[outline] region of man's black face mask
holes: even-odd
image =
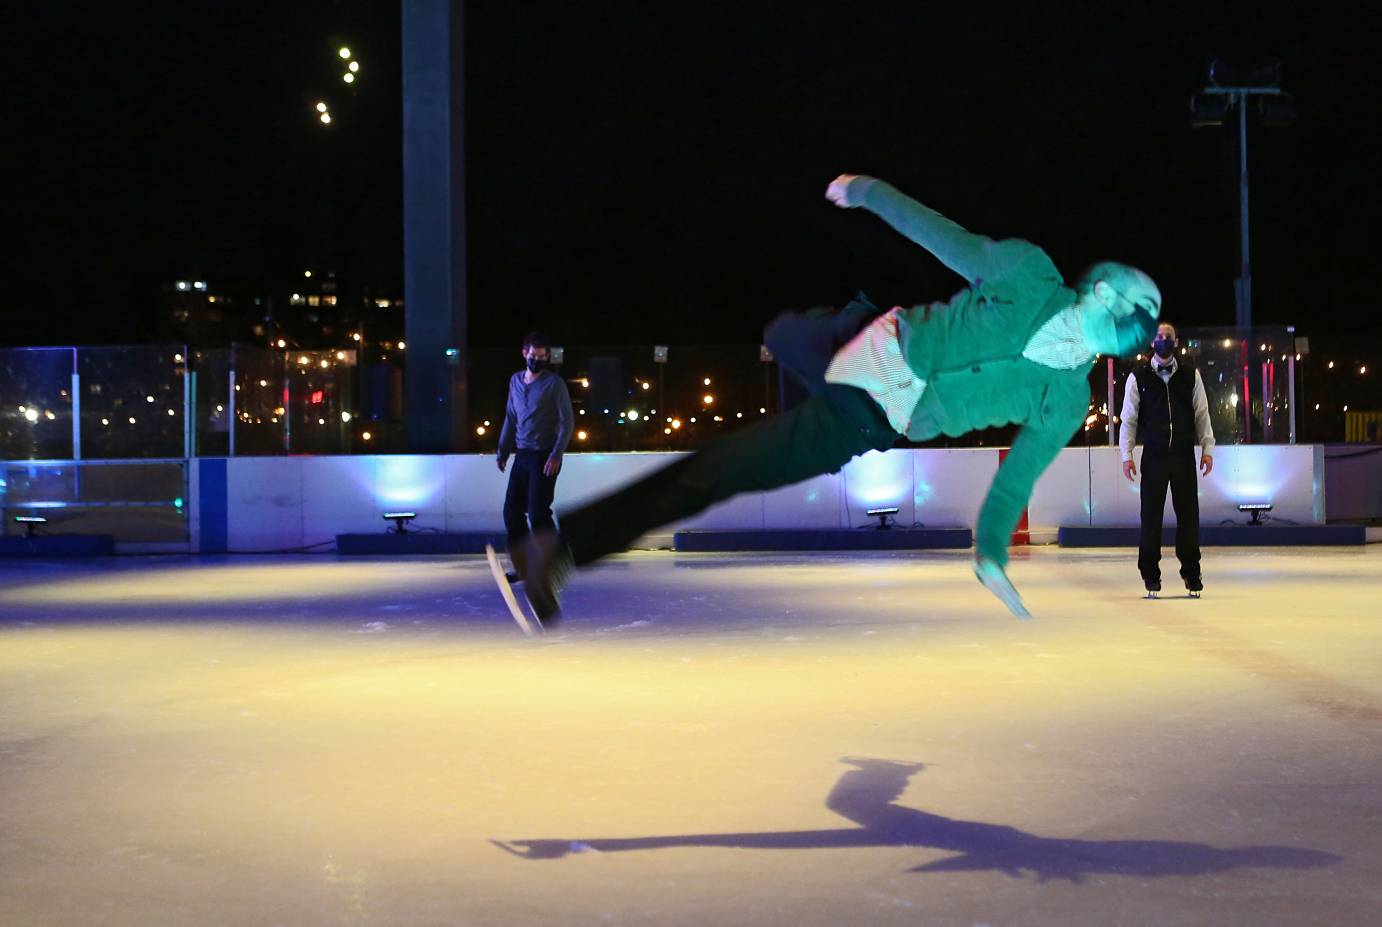
[[[1163,360],[1170,358],[1174,351],[1174,343],[1173,339],[1166,337],[1157,337],[1153,343],[1153,349],[1157,356]]]

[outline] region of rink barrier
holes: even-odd
[[[1361,525],[1264,525],[1228,525],[1200,526],[1199,539],[1200,546],[1308,546],[1361,545],[1366,543],[1366,528]],[[1096,547],[1138,547],[1141,529],[1136,526],[1087,527],[1081,526],[1063,526],[1058,533],[1058,542],[1061,547],[1079,548]],[[1175,525],[1162,527],[1162,547],[1173,547],[1175,543]]]
[[[684,552],[801,551],[912,550],[927,549],[966,549],[972,546],[973,534],[969,528],[878,529],[858,528],[837,530],[680,531],[673,534],[673,550]]]
[[[12,536],[0,537],[0,557],[17,557],[54,558],[108,556],[116,554],[115,538],[111,535],[73,535],[38,536],[34,537]]]
[[[382,534],[343,534],[336,537],[337,554],[352,556],[478,554],[483,553],[487,544],[499,551],[506,550],[506,538],[503,532],[429,533],[411,531],[401,534],[394,532]]]

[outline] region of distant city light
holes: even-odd
[[[1364,365],[1360,367],[1360,372],[1359,370],[1360,375],[1365,374],[1367,373],[1367,369],[1366,365]]]
[[[348,66],[351,72],[359,72],[359,65],[358,61],[351,61]]]
[[[343,411],[340,413],[342,422],[347,423],[351,421],[352,417],[351,413],[347,411]]]
[[[130,416],[128,419],[129,424],[133,425],[137,423],[135,417]]]
[[[268,385],[267,380],[262,379],[258,381],[260,387],[265,387]]]
[[[305,356],[300,356],[298,359],[298,363],[301,365],[305,365],[309,363],[309,359]]]
[[[109,419],[107,418],[103,418],[102,417],[101,422],[103,426],[108,426],[109,424]]]
[[[219,404],[217,404],[215,408],[218,413],[220,413],[224,411],[223,405]]]
[[[651,384],[647,381],[643,381],[641,384],[641,388],[645,391],[651,389]]]
[[[316,110],[320,113],[326,113],[328,108],[326,102],[318,102],[316,105]]]
[[[191,287],[187,281],[177,281],[176,286],[177,291],[186,291]]]
[[[583,388],[589,388],[590,382],[588,378],[582,378],[580,383]]]
[[[358,333],[352,333],[351,336],[353,340],[357,342],[361,341],[362,336]]]
[[[586,440],[588,436],[586,430],[578,430],[577,433],[577,439],[582,441]]]
[[[304,277],[309,279],[312,275],[312,271],[308,270],[304,270]]]
[[[626,413],[626,417],[631,421],[637,421],[639,417],[639,413],[635,410],[630,410]]]
[[[175,410],[171,408],[167,410],[167,414],[170,416],[174,416],[175,414]]]
[[[705,394],[702,398],[702,402],[706,405],[710,405],[714,403],[714,398],[712,394]]]
[[[1231,347],[1231,339],[1224,339],[1221,345],[1225,348]]]
[[[363,441],[370,441],[372,437],[371,433],[367,431],[364,431],[361,436]]]
[[[319,363],[320,367],[324,369],[329,366],[328,361],[323,358]]]
[[[348,72],[343,75],[343,80],[348,84],[355,82],[355,74]]]
[[[682,423],[680,419],[674,418],[671,421],[671,428],[675,430],[682,428]]]
[[[1329,369],[1333,369],[1335,365],[1333,361],[1329,361],[1327,365],[1328,370]]]
[[[337,351],[336,356],[337,360],[345,361],[346,356],[344,351]]]
[[[766,410],[767,411],[765,407],[760,407],[759,411],[761,415],[762,414],[766,414]]]
[[[406,350],[406,344],[404,341],[400,341],[396,344],[399,350]]]
[[[707,386],[711,386],[711,378],[707,377],[703,379],[703,385]]]
[[[318,421],[319,426],[327,424],[326,423],[324,418],[323,418],[319,418]]]
[[[350,49],[347,47],[341,47],[338,52],[339,57],[343,59],[348,59],[352,57]]]
[[[672,429],[670,427],[666,427],[665,429],[664,427],[664,433],[665,435],[669,435],[672,433]]]
[[[486,428],[482,425],[476,427],[476,435],[482,436],[486,434]]]
[[[176,363],[181,363],[183,360],[183,355],[179,353],[174,354],[174,359]],[[64,393],[65,396],[65,390]]]
[[[735,414],[737,419],[742,419],[743,417],[743,412],[739,412]]]
[[[205,291],[207,287],[206,281],[196,281],[193,285],[195,289]]]
[[[692,423],[696,423],[697,421],[696,417],[691,417],[689,421]]]
[[[146,395],[146,403],[155,403],[155,397],[151,395]]]
[[[327,124],[329,125],[332,121],[332,116],[328,113],[320,113],[319,119],[322,124]]]

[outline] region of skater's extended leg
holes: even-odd
[[[653,529],[698,513],[716,503],[743,492],[769,490],[837,470],[856,455],[891,446],[897,437],[870,396],[859,390],[834,385],[783,414],[728,434],[700,450],[616,492],[560,517],[560,536],[577,566],[626,548],[629,543]]]
[[[780,366],[794,376],[813,396],[821,394],[826,388],[825,373],[836,351],[849,341],[881,311],[861,292],[841,310],[821,309],[781,314],[765,327],[763,342]]]

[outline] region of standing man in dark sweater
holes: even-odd
[[[1181,576],[1192,597],[1197,597],[1203,588],[1200,562],[1198,493],[1195,471],[1194,449],[1197,444],[1201,447],[1200,470],[1205,477],[1212,471],[1214,443],[1205,389],[1199,371],[1176,353],[1179,343],[1175,327],[1163,322],[1157,329],[1149,362],[1131,372],[1126,384],[1120,443],[1124,475],[1131,482],[1138,473],[1132,450],[1140,437],[1143,445],[1141,487],[1141,527],[1138,566],[1149,598],[1155,598],[1161,589],[1161,534],[1168,483],[1177,522],[1176,547]]]
[[[554,528],[552,503],[563,454],[573,433],[574,415],[568,388],[562,378],[549,369],[550,345],[545,335],[535,331],[524,338],[522,354],[526,369],[513,374],[510,381],[504,421],[500,436],[497,459],[498,470],[504,471],[511,454],[514,458],[503,509],[509,556],[517,571],[507,574],[510,582],[518,581],[525,568],[527,538],[531,532]]]

